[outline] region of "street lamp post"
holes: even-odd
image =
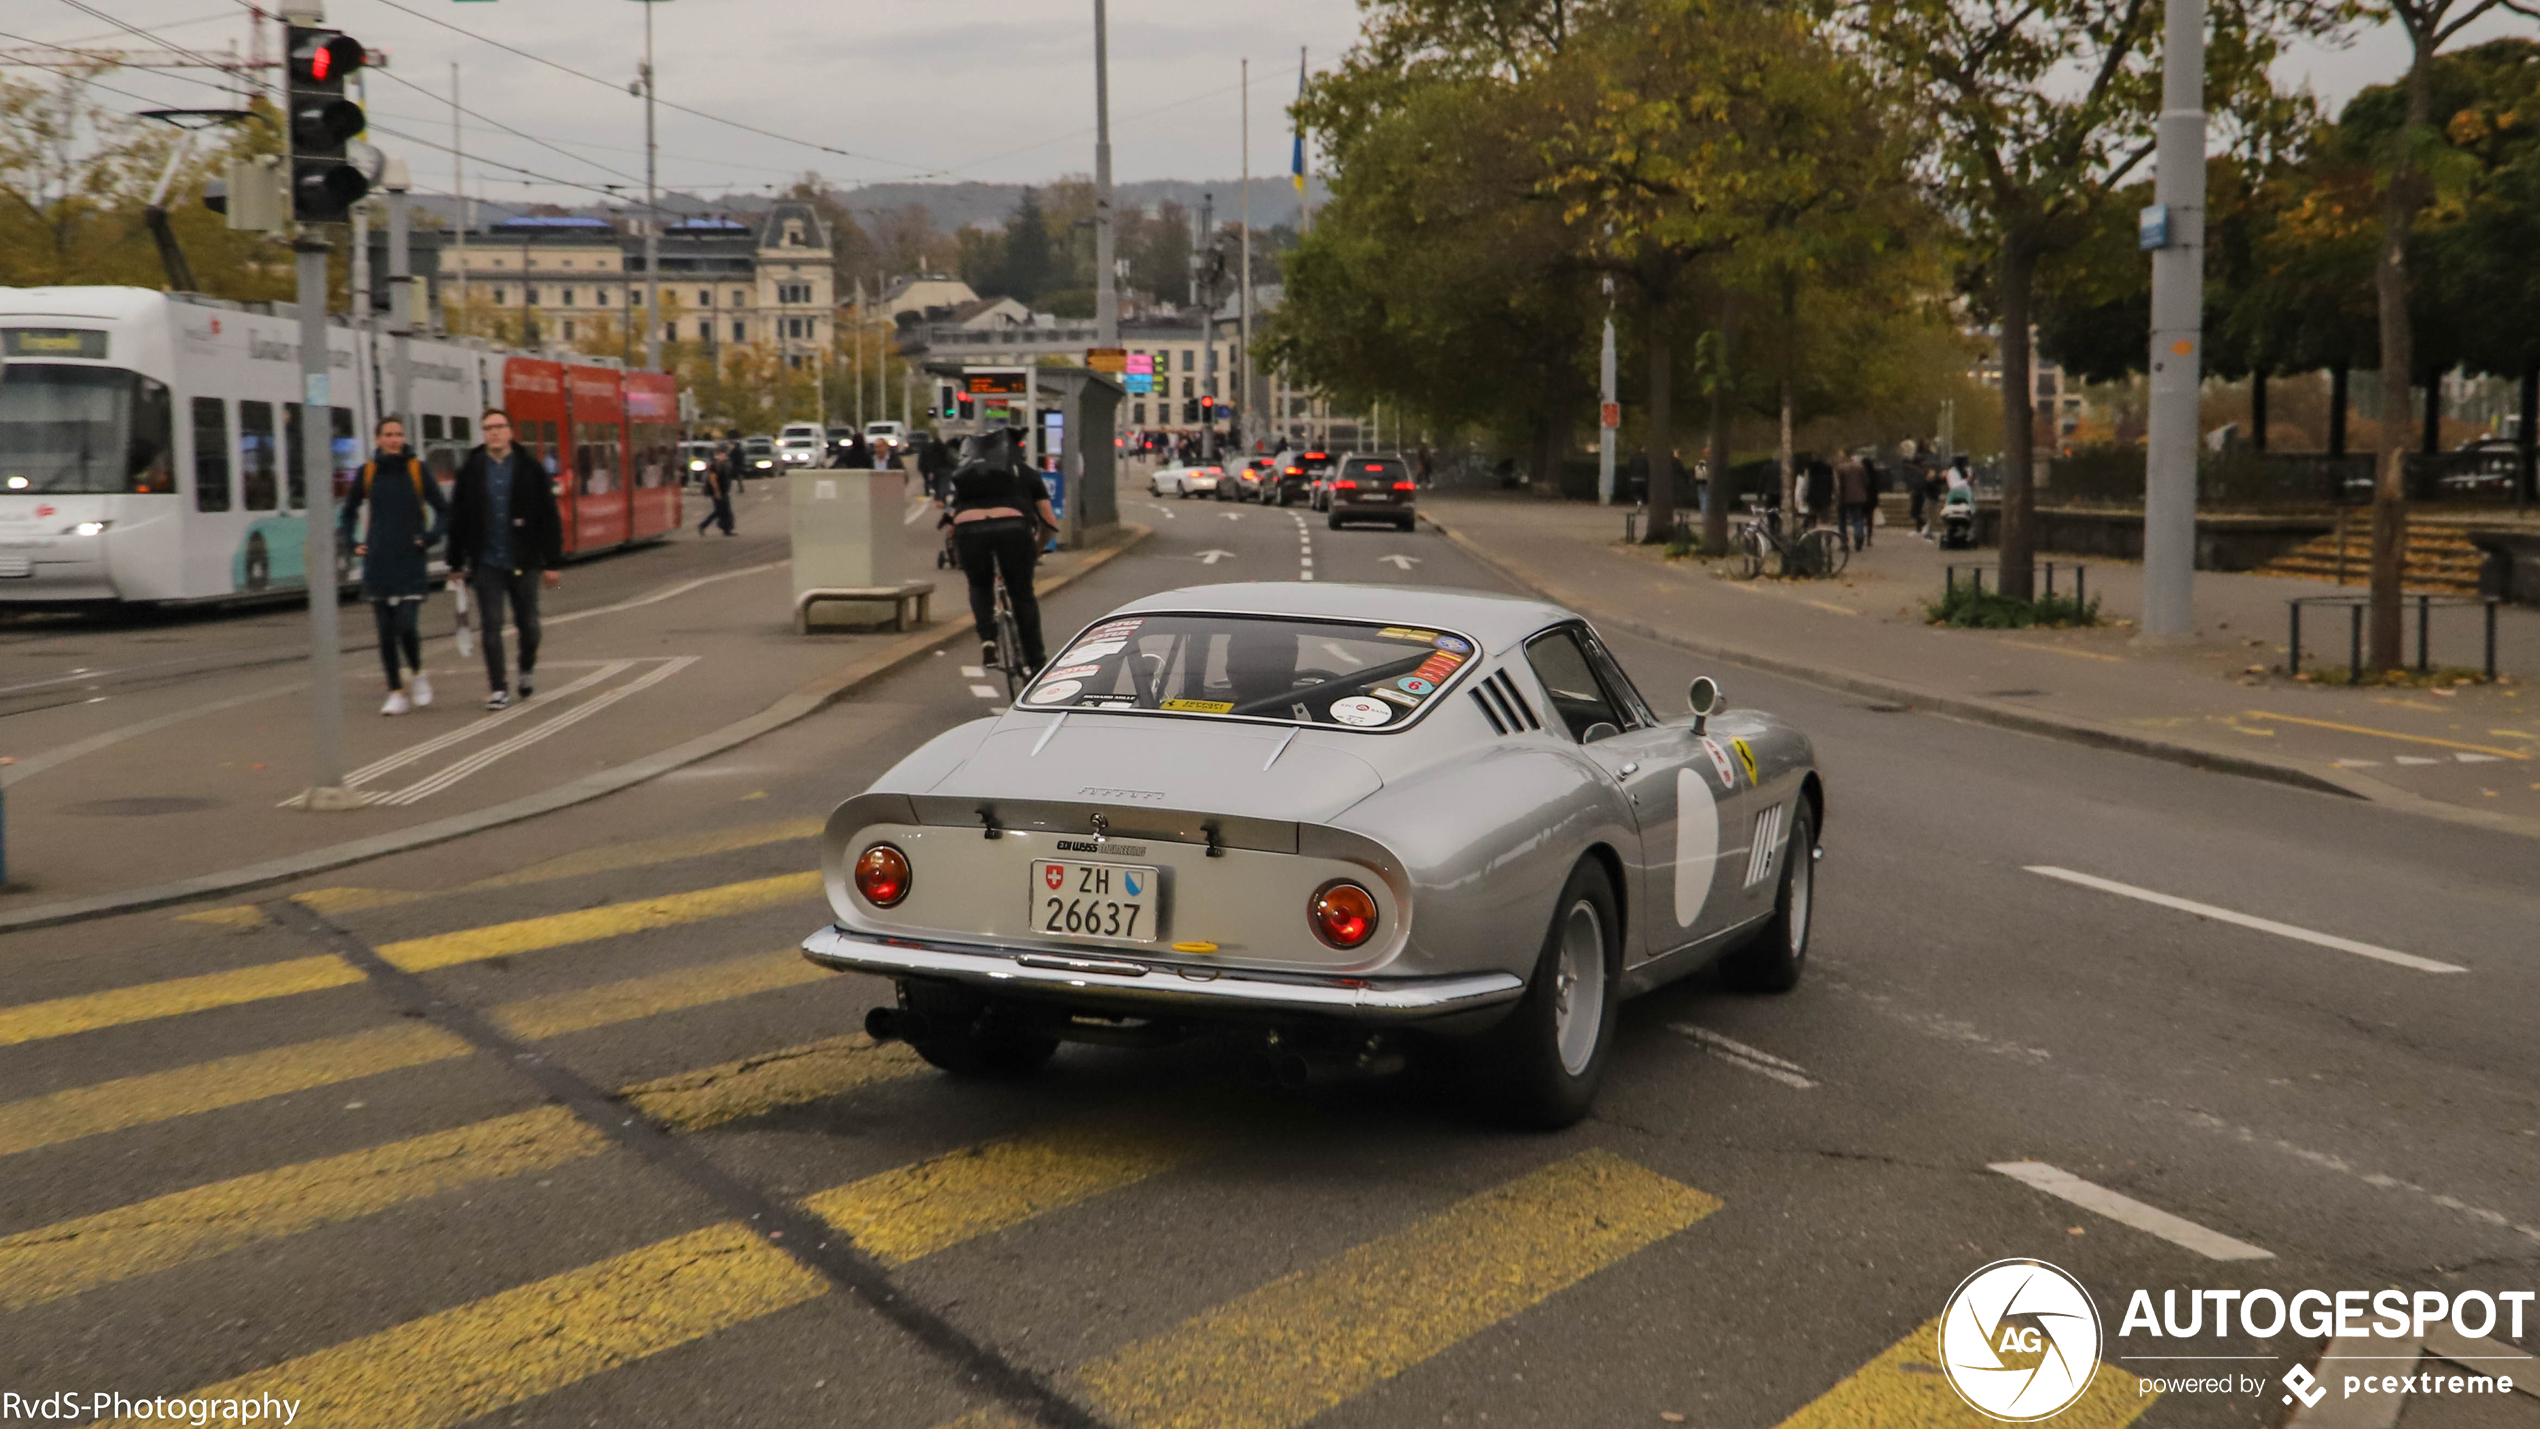
[[[2155,642],[2185,640],[2194,634],[2193,597],[2205,205],[2204,0],[2167,0],[2162,112],[2158,130],[2155,206],[2143,214],[2139,242],[2153,252],[2142,639]]]
[[[646,276],[646,327],[645,363],[648,370],[660,369],[661,329],[659,290],[659,238],[660,222],[656,176],[657,158],[655,116],[656,79],[653,56],[653,6],[664,0],[636,0],[644,6],[645,26],[645,54],[638,83],[645,104],[646,214],[644,257]]]
[[[1097,345],[1108,350],[1119,342],[1117,281],[1114,266],[1115,243],[1110,136],[1108,118],[1107,31],[1106,0],[1094,0],[1095,64],[1097,111],[1097,141],[1095,153],[1095,206]]]

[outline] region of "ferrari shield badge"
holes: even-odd
[[[1727,754],[1716,741],[1706,737],[1699,740],[1716,771],[1723,791],[1735,788],[1735,773]]]
[[[1731,741],[1750,783],[1760,783],[1757,764],[1751,748],[1745,739],[1733,737]]]

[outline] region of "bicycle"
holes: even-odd
[[[994,599],[995,665],[1003,674],[1009,704],[1019,697],[1028,677],[1022,640],[1006,584],[1000,571],[994,579]]]
[[[1829,578],[1838,575],[1847,567],[1850,550],[1837,530],[1820,526],[1786,539],[1779,533],[1779,508],[1769,508],[1736,523],[1733,539],[1742,562],[1744,578],[1755,579],[1763,575],[1768,557],[1774,560],[1782,577]]]

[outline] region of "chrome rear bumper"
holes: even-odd
[[[808,960],[828,968],[894,978],[918,976],[1051,1000],[1071,999],[1220,1016],[1294,1013],[1369,1023],[1404,1023],[1453,1016],[1514,1002],[1524,994],[1524,981],[1509,972],[1492,972],[1422,978],[1368,979],[1308,975],[1280,976],[1131,958],[877,937],[832,926],[812,934],[802,946]]]

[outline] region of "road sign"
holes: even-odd
[[[1608,402],[1601,403],[1600,414],[1600,427],[1608,429],[1618,429],[1621,423],[1621,410],[1619,402]]]
[[[1115,376],[1126,372],[1128,357],[1127,350],[1120,348],[1094,348],[1088,350],[1086,362],[1088,367],[1095,371]]]

